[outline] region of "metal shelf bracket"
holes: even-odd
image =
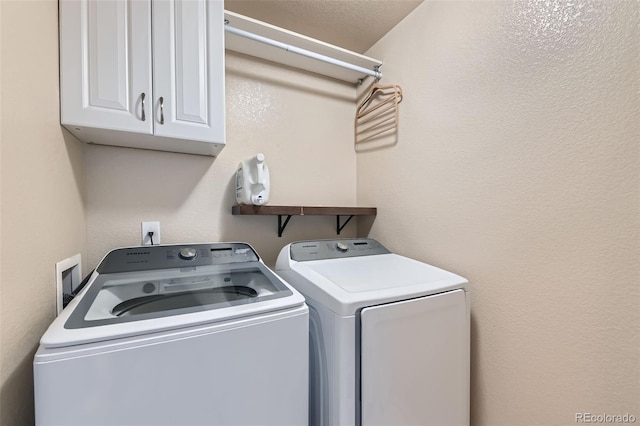
[[[336,216],[336,231],[339,236],[341,232],[354,216],[375,216],[377,212],[376,207],[312,206],[272,206],[234,205],[231,210],[232,215],[265,215],[278,216],[277,231],[279,237],[281,237],[292,216],[302,216],[306,215],[321,216]],[[346,220],[341,224],[341,217]]]
[[[283,232],[292,216],[293,215],[285,215],[287,216],[284,222],[285,223],[282,223],[282,219],[283,215],[278,215],[278,237],[281,237]]]
[[[353,217],[353,215],[349,215],[349,216],[346,220],[341,226],[340,221],[340,215],[336,215],[337,223],[336,230],[338,235],[340,235],[340,233],[348,223]]]

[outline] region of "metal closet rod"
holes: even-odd
[[[265,37],[246,31],[230,26],[225,21],[225,31],[246,38],[265,44],[279,48],[289,52],[308,57],[348,69],[368,75],[378,79],[382,78],[382,73],[377,70],[372,70],[340,60],[304,49],[293,46]]]

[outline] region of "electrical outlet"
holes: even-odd
[[[161,242],[160,226],[160,222],[142,222],[141,227],[142,245],[159,245]],[[149,232],[153,232],[153,236],[149,236]]]

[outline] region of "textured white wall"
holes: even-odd
[[[397,146],[358,154],[358,203],[380,207],[370,235],[399,252],[466,275],[473,283],[473,418],[475,424],[574,424],[576,411],[640,414],[638,313],[639,291],[639,77],[638,2],[432,2],[422,5],[368,53],[385,60],[383,83],[399,83],[405,91]],[[1,74],[0,132],[2,170],[0,311],[1,425],[32,423],[32,355],[38,340],[54,314],[53,262],[84,250],[84,218],[81,193],[85,193],[88,245],[85,267],[93,267],[110,248],[138,243],[141,220],[161,220],[163,242],[227,240],[249,240],[271,264],[281,246],[293,239],[334,237],[334,218],[293,217],[282,239],[275,236],[276,217],[231,217],[232,177],[238,161],[263,150],[272,169],[272,204],[356,204],[356,157],[352,148],[353,87],[229,54],[227,71],[228,145],[216,161],[202,157],[87,145],[84,150],[85,178],[81,169],[81,144],[61,132],[58,122],[57,69],[57,1],[0,2]],[[32,261],[33,246],[39,247],[37,264]],[[345,236],[354,236],[353,224],[347,225]]]
[[[239,162],[260,152],[264,153],[271,172],[271,205],[356,205],[356,158],[351,144],[353,107],[355,92],[351,85],[228,52],[226,56],[227,144],[218,158],[91,145],[85,146],[86,199],[89,266],[94,268],[103,255],[113,248],[140,244],[140,221],[160,221],[162,243],[226,241],[246,241],[253,245],[268,264],[274,264],[280,248],[290,241],[300,239],[335,238],[335,217],[292,217],[281,239],[277,237],[277,216],[231,216],[231,208],[235,201],[235,172]],[[343,236],[355,236],[356,226],[351,223],[344,230]]]
[[[0,424],[21,426],[33,424],[33,390],[32,361],[39,339],[55,315],[55,263],[77,253],[84,254],[85,220],[82,199],[82,156],[80,143],[59,127],[57,17],[57,1],[0,1],[1,19],[1,78],[0,82],[1,162],[1,245],[0,362]]]
[[[384,60],[384,84],[400,84],[404,91],[397,145],[358,153],[358,203],[377,205],[380,210],[370,233],[397,252],[444,267],[467,277],[472,282],[472,419],[474,425],[524,425],[575,424],[576,412],[632,414],[640,421],[640,247],[640,97],[640,18],[638,1],[425,2],[366,53]]]

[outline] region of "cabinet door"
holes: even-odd
[[[224,29],[223,2],[219,0],[154,0],[153,5],[153,27],[154,131],[156,135],[161,136],[210,142],[224,142]]]
[[[464,290],[455,290],[448,292],[420,298],[366,308],[361,311],[361,417],[363,425],[392,425],[455,426],[469,425],[469,359],[470,337]]]
[[[152,134],[153,127],[151,112],[151,1],[127,0],[101,1],[97,0],[60,0],[60,13],[61,119],[63,125],[73,127],[90,127],[128,131]]]

